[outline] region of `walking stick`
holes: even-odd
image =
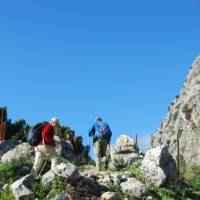
[[[88,151],[87,160],[87,164],[89,164],[90,154],[90,137],[88,135]]]
[[[106,171],[108,169],[109,165],[110,158],[111,156],[110,143],[108,143],[108,147],[106,156],[105,167]]]
[[[46,160],[43,165],[39,172],[39,176],[40,176],[47,162],[47,160]]]

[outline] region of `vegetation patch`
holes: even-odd
[[[0,193],[0,199],[3,200],[15,200],[15,198],[12,193],[12,192],[8,186],[4,191]]]
[[[144,177],[141,171],[141,165],[142,161],[140,160],[137,161],[137,162],[131,165],[129,165],[121,170],[124,172],[127,172],[129,174],[133,177],[134,177],[144,183]]]
[[[15,181],[21,177],[25,176],[27,174],[27,170],[29,173],[30,171],[31,164],[29,163],[24,163],[20,161],[11,161],[13,162],[5,163],[6,164],[0,163],[0,182],[4,183],[5,184],[9,184]]]

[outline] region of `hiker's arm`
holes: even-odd
[[[90,137],[94,135],[95,133],[95,129],[94,125],[89,129],[88,133],[88,137]]]

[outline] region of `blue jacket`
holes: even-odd
[[[101,126],[100,124],[102,123],[95,122],[89,130],[88,133],[89,138],[91,136],[95,137],[94,136],[98,139],[102,139],[104,138],[108,140],[109,143],[110,141],[110,140],[112,133],[109,126],[106,122],[102,122],[103,125],[106,130],[105,132],[107,133],[104,135],[101,133]]]

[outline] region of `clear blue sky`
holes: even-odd
[[[101,115],[110,125],[114,135],[111,142],[115,142],[117,136],[121,134],[133,135],[138,132],[141,146],[144,146],[150,133],[154,133],[165,116],[168,106],[180,90],[188,72],[189,68],[196,57],[200,52],[200,0],[169,0],[165,1],[155,0],[129,0],[125,1],[101,0],[83,0],[74,1],[62,0],[31,0],[8,1],[0,1],[0,86],[1,90],[0,101],[0,106],[7,106],[9,118],[16,120],[22,118],[26,119],[29,124],[33,124],[39,121],[48,120],[53,116],[59,117],[62,124],[67,125],[74,129],[78,135],[82,134],[86,140],[86,134],[96,115]]]

